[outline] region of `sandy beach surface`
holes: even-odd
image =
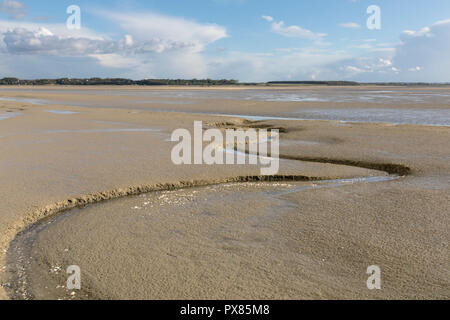
[[[334,88],[305,87],[299,88],[159,88],[1,87],[0,92],[0,244],[0,299],[437,299],[450,299],[450,132],[448,120],[450,88],[392,88],[388,87]],[[169,142],[171,133],[178,128],[192,129],[194,121],[202,121],[207,128],[278,128],[281,132],[279,181],[255,182],[260,174],[259,166],[243,165],[174,165],[170,158],[173,143]],[[71,265],[81,266],[82,290],[66,290],[66,268]],[[368,290],[366,269],[377,264],[382,270],[382,290]]]

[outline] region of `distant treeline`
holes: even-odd
[[[274,81],[263,83],[241,83],[237,80],[230,80],[224,79],[220,80],[206,79],[193,79],[189,80],[183,79],[153,79],[135,80],[120,78],[92,78],[86,79],[70,78],[48,79],[44,79],[24,80],[12,77],[0,79],[0,85],[76,85],[84,86],[103,85],[116,85],[121,86],[125,85],[148,86],[222,86],[233,85],[248,86],[252,85],[257,86],[296,85],[340,86],[353,86],[366,85],[389,86],[446,86],[450,85],[449,83],[409,83],[399,82],[393,83],[389,82],[367,83],[362,83],[351,81]]]
[[[267,83],[267,85],[306,85],[339,86],[359,86],[363,85],[386,86],[449,86],[450,83],[435,83],[413,82],[415,83],[407,82],[384,82],[368,83],[364,83],[352,81],[272,81]]]
[[[155,79],[135,80],[119,78],[98,78],[82,79],[70,78],[48,79],[23,80],[16,78],[4,78],[0,80],[0,85],[130,85],[153,86],[160,86],[171,85],[178,86],[182,85],[203,86],[230,85],[236,85],[240,82],[236,80],[230,80],[222,79],[224,80],[201,79],[202,80],[194,79],[189,80],[179,79]]]
[[[272,82],[267,82],[268,85],[319,85],[338,86],[358,86],[361,84],[360,83],[352,81],[270,81]]]
[[[450,83],[436,83],[416,82],[378,82],[376,83],[364,83],[364,85],[386,86],[449,86],[450,84]]]

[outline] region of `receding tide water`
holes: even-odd
[[[58,104],[82,106],[129,108],[147,103],[160,105],[156,111],[180,111],[171,108],[167,104],[178,105],[184,105],[183,112],[199,113],[188,106],[196,100],[211,100],[220,99],[274,102],[311,102],[332,103],[367,103],[383,105],[382,108],[366,107],[338,108],[306,108],[299,106],[297,111],[285,111],[278,109],[269,116],[257,114],[247,115],[238,114],[253,120],[288,119],[311,120],[327,120],[349,122],[376,122],[398,124],[412,124],[442,126],[450,126],[450,108],[442,107],[433,108],[432,105],[450,106],[450,94],[448,90],[430,89],[421,89],[407,90],[403,89],[377,90],[335,89],[331,88],[292,90],[256,90],[252,89],[244,90],[152,90],[116,89],[112,90],[100,89],[89,90],[69,89],[28,89],[0,89],[0,93],[6,91],[12,93],[65,93],[85,95],[92,95],[121,96],[129,98],[125,105],[103,105],[99,102],[75,102],[68,100],[49,100],[13,97],[0,97],[0,100],[7,100],[38,104]],[[396,108],[396,104],[427,104],[426,110],[414,108]],[[170,101],[158,100],[158,98],[170,98]],[[211,115],[217,114],[211,111],[207,113]],[[221,112],[220,114],[227,115],[231,114]],[[142,98],[149,98],[149,100],[142,100]]]

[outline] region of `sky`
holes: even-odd
[[[349,80],[365,82],[450,82],[450,1],[446,0],[193,0],[123,0],[119,1],[77,0],[0,0],[0,78],[12,76],[26,79],[68,77],[122,77],[134,79],[163,78],[234,79],[244,82],[258,82],[288,80]],[[79,19],[75,11],[67,9],[73,5],[80,9]]]

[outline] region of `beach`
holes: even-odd
[[[246,88],[50,87],[0,87],[0,194],[3,201],[0,205],[0,299],[450,299],[450,216],[450,122],[450,88],[361,86],[357,88],[297,87]],[[171,161],[171,133],[178,128],[192,130],[194,121],[202,121],[206,128],[274,128],[280,130],[280,172],[274,181],[261,177],[258,165],[174,165]],[[65,269],[71,265],[81,266],[82,290],[75,292],[65,288],[67,276]],[[368,290],[366,269],[376,264],[382,269],[382,290]]]

